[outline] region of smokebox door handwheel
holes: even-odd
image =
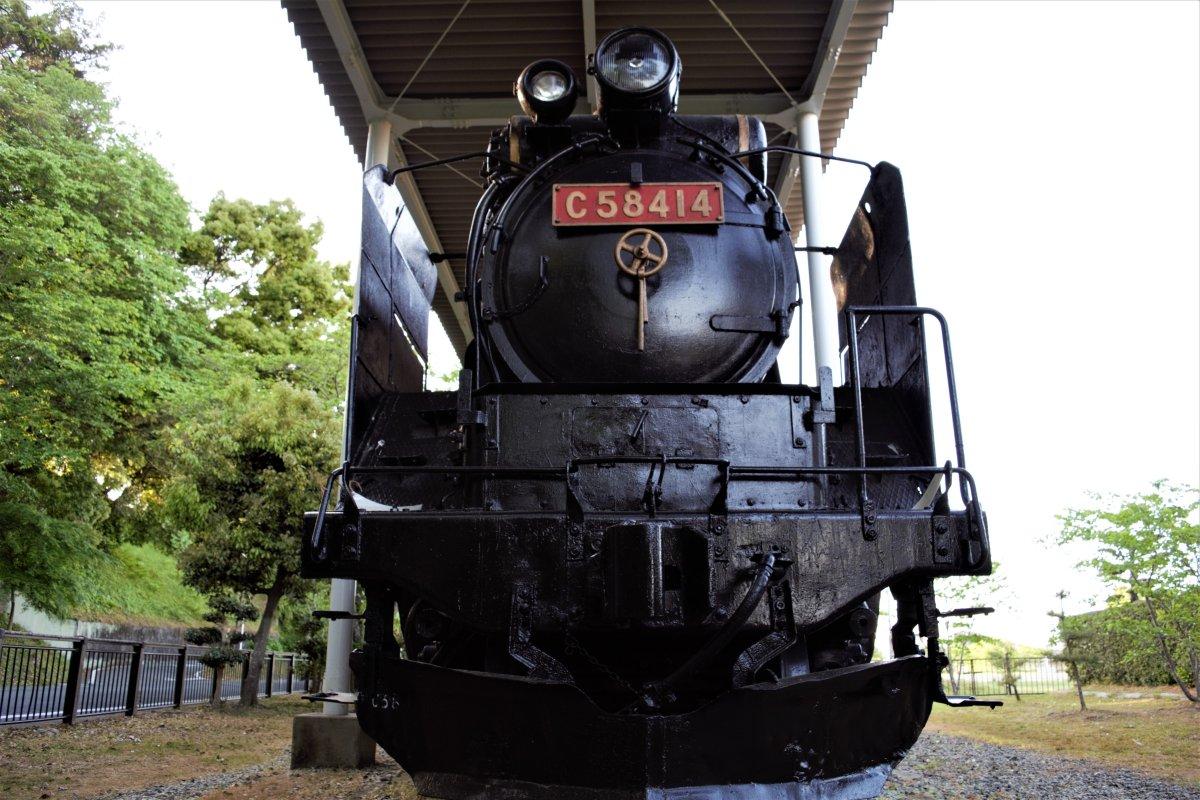
[[[619,268],[622,272],[634,278],[637,283],[638,301],[638,309],[636,325],[637,345],[639,351],[644,351],[645,339],[645,325],[649,321],[646,282],[647,278],[657,273],[666,265],[669,253],[667,244],[661,235],[654,231],[646,228],[633,228],[620,237],[614,251],[614,257]]]

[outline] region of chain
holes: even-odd
[[[595,669],[617,685],[635,696],[640,696],[640,692],[621,676],[586,650],[581,643],[569,634],[564,634],[565,650],[566,655],[579,655]]]

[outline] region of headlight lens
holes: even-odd
[[[558,72],[546,70],[536,73],[528,82],[530,93],[537,100],[547,102],[556,100],[564,96],[568,89],[568,82],[566,77]]]
[[[662,82],[668,75],[672,65],[672,58],[668,46],[655,36],[640,32],[634,32],[613,42],[596,56],[596,71],[612,86],[623,91],[638,92],[652,88]]]

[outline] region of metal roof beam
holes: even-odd
[[[384,98],[380,104],[383,109],[392,107],[391,112],[385,112],[398,135],[417,128],[448,128],[495,127],[507,124],[512,115],[520,111],[513,97],[470,98],[447,97],[443,98],[403,98],[393,104],[392,99]],[[793,107],[783,93],[748,93],[684,94],[680,99],[679,113],[701,115],[727,115],[742,114],[759,117],[766,123],[772,123],[791,128],[795,126]],[[590,115],[593,109],[588,99],[580,98],[573,112],[578,115]]]
[[[595,52],[597,41],[596,27],[595,0],[582,0],[582,16],[584,51],[584,62],[586,70],[589,56]],[[585,78],[587,103],[591,111],[598,108],[599,97],[598,92],[598,85],[594,76],[586,74]]]
[[[792,132],[788,142],[789,146],[796,147],[798,139],[797,135],[801,114],[805,112],[820,114],[824,100],[850,26],[858,0],[835,0],[835,4],[826,22],[819,45],[816,61],[803,86],[801,94],[805,99],[794,111],[790,110],[780,116],[787,120],[778,124]],[[800,156],[788,153],[784,156],[777,174],[774,190],[781,203],[786,207],[800,173]]]
[[[389,102],[375,80],[342,0],[316,0],[317,5],[355,92],[364,117],[368,123],[386,118],[392,122],[393,136],[402,134],[413,126],[404,127],[406,120],[398,120],[396,114],[388,112],[385,104]],[[444,252],[421,195],[410,172],[398,177],[396,185],[405,203],[411,212],[426,246],[432,252]],[[449,261],[444,260],[437,264],[439,286],[445,295],[465,338],[469,342],[472,337],[468,314],[463,302],[454,299],[461,291]],[[403,154],[393,137],[391,145],[393,156],[399,166],[406,164]]]
[[[384,95],[374,78],[348,13],[342,0],[315,0],[338,54],[368,123],[381,116],[378,112]]]

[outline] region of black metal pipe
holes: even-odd
[[[741,151],[730,154],[730,158],[740,158],[770,152],[785,152],[798,155],[814,157],[818,157],[822,159],[858,165],[865,167],[873,172],[877,166],[866,161],[802,149],[784,145],[769,145],[764,147]]]
[[[404,166],[388,172],[385,177],[386,183],[393,184],[396,177],[401,174],[415,171],[426,168],[445,165],[475,158],[483,158],[493,160],[515,169],[530,171],[525,166],[509,160],[487,151],[478,151]]]
[[[774,553],[767,553],[742,601],[718,631],[691,657],[667,677],[647,686],[643,701],[651,707],[657,706],[669,688],[700,669],[712,660],[733,638],[743,627],[757,607],[766,591],[774,570],[775,558]]]

